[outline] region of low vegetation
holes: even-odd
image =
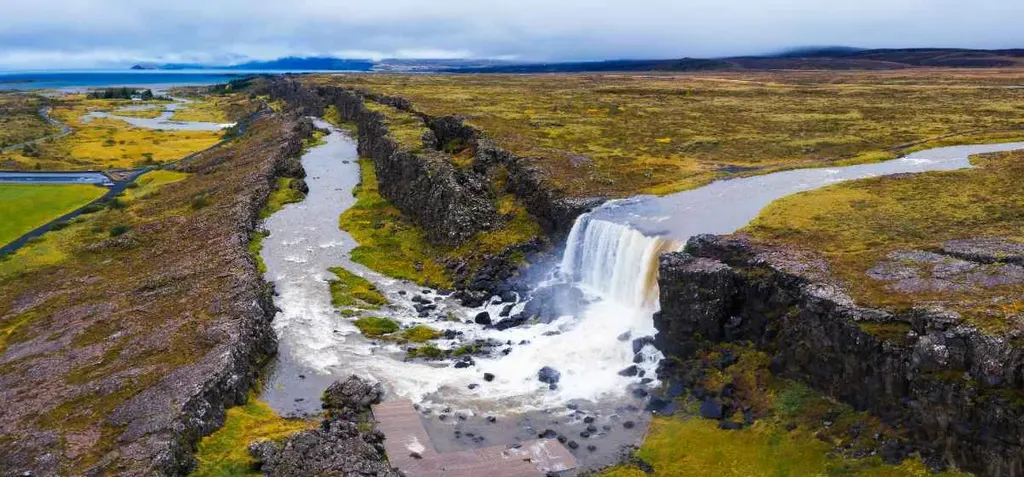
[[[309,77],[305,81],[343,85],[406,98],[419,110],[430,115],[459,115],[513,153],[532,158],[547,172],[556,185],[572,195],[627,196],[642,192],[665,193],[691,188],[718,178],[790,168],[873,161],[891,158],[903,152],[953,141],[960,143],[1024,139],[1024,90],[994,86],[1019,84],[1024,74],[1019,70],[945,70],[938,74],[934,71],[839,73],[835,72],[705,73],[682,75],[338,75]],[[411,145],[417,141],[416,128],[402,130],[402,142]]]
[[[387,300],[383,294],[377,290],[376,286],[364,278],[341,267],[334,267],[329,269],[337,278],[329,281],[330,291],[333,305],[344,312],[346,310],[375,310],[386,304]]]
[[[364,317],[356,320],[353,324],[358,328],[362,334],[368,338],[378,338],[398,331],[401,328],[398,322],[389,318],[377,317]]]
[[[40,96],[16,93],[0,94],[0,149],[30,141],[52,134],[57,133],[59,129],[45,120],[39,112],[44,105],[44,99]],[[0,164],[4,157],[0,156]]]
[[[364,103],[368,110],[383,114],[390,135],[398,144],[400,148],[412,152],[420,152],[424,149],[423,137],[429,130],[422,119],[416,115],[387,106],[367,99]]]
[[[301,202],[304,198],[303,193],[292,186],[295,179],[285,177],[281,177],[276,180],[275,188],[272,192],[265,207],[261,212],[260,217],[266,218],[281,210],[286,204]]]
[[[65,214],[69,213],[99,198],[106,193],[106,189],[91,185],[34,185],[0,184],[0,225],[0,246],[5,245],[34,229]]]
[[[889,427],[876,418],[829,399],[802,384],[774,377],[768,370],[769,357],[763,353],[744,346],[722,345],[702,352],[694,361],[682,364],[685,370],[700,369],[698,385],[718,397],[727,386],[739,406],[748,409],[755,419],[738,430],[722,430],[719,421],[699,417],[700,400],[689,401],[676,416],[654,418],[649,434],[635,457],[654,469],[654,475],[688,476],[717,475],[743,477],[770,476],[889,476],[893,477],[960,476],[956,471],[932,473],[916,456],[894,465],[886,464],[880,455],[871,455],[881,439],[899,438],[903,432]],[[634,463],[614,468],[598,475],[602,477],[641,477],[647,475]],[[729,420],[740,423],[746,419],[740,411]]]
[[[315,427],[316,421],[292,419],[285,419],[276,414],[270,406],[253,395],[250,396],[247,404],[229,409],[223,426],[212,434],[203,438],[198,447],[196,457],[199,462],[198,468],[189,475],[193,477],[252,477],[264,475],[254,467],[255,461],[248,455],[248,446],[256,441],[282,439],[295,432]]]
[[[889,281],[868,278],[868,272],[893,252],[904,250],[937,250],[947,240],[980,237],[1000,237],[1024,243],[1024,184],[1019,179],[1024,173],[1024,151],[973,157],[974,169],[947,172],[932,172],[907,176],[882,177],[844,183],[784,198],[768,206],[746,230],[757,240],[819,252],[828,262],[832,271],[860,304],[900,309],[924,303],[940,304],[963,315],[967,320],[992,331],[1005,330],[1012,318],[1024,311],[1024,283],[1011,282],[996,286],[951,287],[946,289],[894,292]]]
[[[129,111],[117,111],[127,106],[137,106],[138,102],[119,99],[88,99],[81,95],[67,95],[53,101],[52,117],[72,128],[71,134],[39,143],[36,150],[8,152],[0,160],[8,167],[18,169],[71,170],[135,168],[169,162],[207,148],[221,140],[223,133],[216,131],[178,131],[137,128],[123,121],[111,118],[91,118],[87,121],[83,119],[87,114],[94,111],[145,117],[159,113],[155,110]]]
[[[23,459],[46,455],[57,461],[61,474],[145,473],[138,462],[118,451],[139,442],[125,432],[127,422],[146,427],[150,436],[171,439],[173,430],[152,413],[131,411],[131,400],[146,392],[145,401],[169,413],[185,399],[181,379],[203,381],[211,363],[220,361],[244,320],[252,319],[259,294],[245,245],[237,242],[250,211],[255,211],[276,159],[295,139],[294,124],[276,116],[254,122],[241,140],[182,166],[188,175],[156,174],[115,202],[103,205],[0,261],[0,377],[8,386],[7,414],[0,424],[0,434],[19,436]],[[196,209],[190,204],[198,197],[208,197],[207,206]],[[45,343],[65,343],[55,348]]]

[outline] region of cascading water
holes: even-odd
[[[564,277],[607,299],[616,301],[626,306],[639,309],[657,311],[657,279],[658,257],[663,253],[679,248],[679,242],[666,238],[648,236],[629,226],[604,220],[586,214],[577,219],[569,235],[560,266]]]

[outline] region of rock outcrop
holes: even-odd
[[[372,422],[370,415],[370,406],[380,402],[383,392],[381,384],[370,384],[353,376],[344,381],[333,383],[324,394],[323,404],[328,416],[317,429],[298,432],[281,441],[263,441],[252,444],[249,451],[264,474],[273,477],[304,477],[314,475],[322,476],[369,477],[402,477],[402,473],[389,465],[385,456],[384,435],[376,430],[366,431]]]
[[[275,312],[270,291],[248,249],[262,209],[279,175],[294,174],[306,128],[301,119],[269,114],[253,121],[242,139],[186,160],[177,167],[192,173],[186,180],[160,188],[159,199],[134,201],[138,218],[125,216],[123,224],[130,229],[115,240],[88,244],[58,267],[0,283],[0,319],[24,320],[17,337],[0,346],[0,448],[0,475],[185,475],[192,469],[194,444],[223,424],[226,408],[244,402],[265,360],[276,353],[277,342],[270,322]]]
[[[772,372],[804,382],[830,396],[877,415],[892,424],[909,430],[918,448],[947,463],[982,475],[1024,476],[1024,350],[1019,345],[1020,336],[994,336],[969,325],[954,313],[925,308],[894,312],[858,306],[836,286],[828,282],[824,264],[788,252],[754,247],[741,237],[698,236],[691,240],[684,253],[665,254],[660,265],[661,311],[655,317],[658,347],[669,355],[688,357],[710,342],[749,342],[773,355]]]

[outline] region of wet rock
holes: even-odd
[[[617,337],[617,340],[623,342],[629,341],[631,339],[632,333],[628,331],[621,334]]]
[[[558,434],[557,432],[551,429],[546,429],[546,430],[539,434],[538,437],[545,439],[550,439],[554,438],[559,435]]]
[[[509,290],[510,291],[505,291],[500,294],[500,298],[503,303],[512,303],[516,302],[516,294]]]
[[[470,358],[468,359],[460,360],[453,365],[454,368],[458,369],[462,369],[470,367],[474,365],[474,361]]]
[[[636,365],[632,365],[620,371],[619,370],[618,375],[628,377],[636,376],[640,370]]]
[[[584,304],[584,298],[583,293],[580,289],[570,285],[560,284],[535,290],[532,297],[523,310],[523,314],[528,318],[535,318],[544,323],[548,323],[562,316],[578,314]]]
[[[592,434],[594,434],[598,432],[598,428],[595,425],[591,424],[586,427],[586,431]]]
[[[552,383],[548,385],[549,390],[554,391],[558,389],[558,385],[554,383]]]
[[[378,431],[362,432],[358,419],[369,411],[369,406],[379,401],[382,394],[381,385],[367,383],[354,376],[345,381],[332,384],[324,394],[324,407],[332,413],[318,428],[292,434],[280,442],[264,441],[254,443],[247,449],[265,475],[296,477],[314,475],[343,475],[353,469],[359,469],[360,475],[382,477],[400,477],[401,473],[391,468],[384,455],[383,444],[384,436]]]
[[[472,383],[468,385],[468,389],[472,390],[478,388],[480,384],[476,383]]]
[[[504,319],[500,321],[493,325],[493,328],[499,330],[505,330],[525,324],[529,319],[528,317],[521,313],[512,316]]]
[[[492,323],[489,312],[481,312],[476,315],[474,319],[474,322],[481,325],[489,325]]]
[[[623,422],[623,427],[626,429],[633,429],[635,426],[635,422],[630,420],[628,420]]]
[[[595,417],[591,416],[586,416],[583,421],[588,424],[595,422]]]
[[[631,392],[634,398],[641,399],[647,397],[649,393],[648,392],[647,390],[641,387],[637,387],[639,388],[634,388]]]
[[[510,316],[511,312],[515,305],[513,304],[507,304],[509,305],[505,305],[499,313],[499,317],[506,317]]]
[[[583,430],[585,431],[581,431],[579,435],[583,438],[588,438],[592,435],[591,434],[589,431]]]
[[[560,378],[560,372],[551,367],[545,366],[538,371],[538,380],[544,383],[555,384],[559,382]]]
[[[632,340],[632,350],[635,355],[640,353],[643,348],[647,345],[653,345],[655,342],[655,338],[651,336],[647,336],[639,338]]]
[[[489,423],[496,423],[497,419],[495,416],[488,416],[485,420]]]
[[[724,413],[722,405],[714,399],[709,397],[702,402],[700,409],[701,416],[707,419],[721,419]]]
[[[597,446],[592,444],[588,444],[587,446],[587,450],[591,452],[595,452],[597,450]]]
[[[572,440],[570,440],[566,443],[567,447],[573,450],[578,449],[579,445],[576,441]]]
[[[495,375],[491,373],[484,373],[483,377],[485,381],[490,382],[494,380],[495,379]]]

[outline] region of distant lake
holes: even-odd
[[[202,85],[218,84],[249,75],[262,73],[281,74],[287,71],[209,70],[116,70],[18,71],[0,71],[0,90],[45,89],[72,90],[90,88],[120,86],[147,87],[160,89],[175,86]]]

